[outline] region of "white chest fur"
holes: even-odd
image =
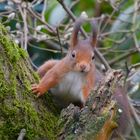
[[[62,100],[67,104],[67,103],[76,102],[84,102],[82,90],[83,86],[85,82],[86,78],[85,79],[86,74],[81,72],[70,72],[66,74],[62,79],[57,86],[51,89],[52,94],[56,96],[58,98]]]

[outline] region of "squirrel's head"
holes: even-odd
[[[89,72],[93,63],[95,57],[94,52],[94,48],[96,45],[96,32],[94,27],[92,35],[89,39],[83,40],[79,40],[78,37],[78,33],[80,29],[81,24],[84,22],[84,19],[80,19],[82,18],[78,19],[75,23],[73,31],[71,38],[70,49],[69,54],[71,58],[72,63],[73,62],[75,72],[76,71],[85,72]]]

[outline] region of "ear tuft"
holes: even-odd
[[[93,27],[92,31],[91,42],[92,47],[93,45],[93,48],[97,46],[97,31],[98,27],[97,26],[98,24],[96,20],[95,19],[91,21],[92,29]]]
[[[82,23],[86,21],[84,20],[87,18],[81,17],[79,18],[75,21],[75,22],[72,34],[71,39],[71,44],[70,44],[73,49],[77,44],[78,42],[78,33],[80,29]]]

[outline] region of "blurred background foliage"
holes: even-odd
[[[129,96],[133,105],[138,109],[140,104],[140,21],[140,0],[0,0],[0,21],[5,25],[11,36],[19,46],[25,49],[28,53],[30,57],[32,66],[36,68],[49,59],[59,59],[63,57],[67,51],[69,47],[69,42],[74,20],[82,15],[87,16],[91,19],[96,19],[98,22],[97,28],[98,32],[98,44],[97,48],[106,60],[110,67],[116,69],[121,69],[125,72],[126,76],[126,81],[129,87],[127,88]],[[97,68],[101,71],[105,71],[104,63],[96,56],[96,64]],[[91,27],[86,23],[83,27],[89,37],[91,33]],[[139,110],[137,114],[140,114]]]

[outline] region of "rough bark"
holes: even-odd
[[[47,95],[37,99],[35,95],[32,94],[30,90],[31,83],[34,83],[38,81],[38,77],[37,76],[32,69],[28,60],[28,57],[25,51],[17,46],[12,40],[3,26],[0,23],[0,140],[16,140],[21,130],[26,130],[25,139],[30,140],[42,139],[42,138],[51,140],[56,139],[56,122],[58,119],[58,115],[57,110],[51,99],[48,93]]]
[[[119,134],[120,132],[120,135],[125,134],[125,132],[128,126],[130,117],[129,110],[129,106],[127,100],[127,98],[124,91],[125,91],[123,87],[123,80],[121,71],[118,71],[110,70],[105,77],[99,84],[96,88],[90,95],[89,99],[87,102],[86,106],[80,110],[79,108],[72,105],[62,111],[61,114],[60,118],[59,123],[60,128],[62,128],[59,134],[59,140],[107,140],[111,139],[111,137],[115,129],[116,129]],[[120,139],[119,135],[114,135],[113,138],[117,138]]]

